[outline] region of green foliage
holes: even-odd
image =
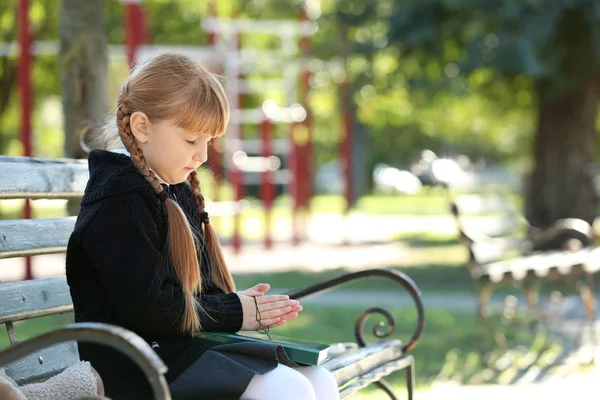
[[[440,153],[464,153],[475,157],[483,155],[500,160],[513,160],[528,154],[533,127],[531,118],[536,99],[531,78],[537,74],[550,74],[557,55],[536,51],[526,57],[517,55],[524,49],[533,48],[558,29],[559,24],[551,18],[559,11],[564,14],[568,8],[563,2],[543,1],[517,1],[495,2],[456,0],[378,0],[331,1],[311,2],[309,14],[316,19],[319,29],[311,39],[309,66],[311,73],[309,103],[312,113],[317,165],[338,157],[341,134],[339,84],[348,76],[357,119],[369,135],[369,166],[381,161],[404,166],[425,147]],[[151,43],[207,46],[207,37],[201,24],[207,13],[208,1],[183,1],[145,0],[144,4],[148,18]],[[60,154],[61,149],[51,150],[51,146],[61,146],[60,129],[43,118],[44,103],[60,96],[57,59],[53,56],[36,57],[33,68],[35,111],[36,153]],[[297,20],[301,7],[301,0],[229,0],[216,2],[221,17]],[[8,79],[17,59],[0,58],[0,77],[12,81],[9,93],[10,106],[2,108],[2,97],[0,92],[0,153],[18,153],[19,104],[14,79]],[[58,9],[51,0],[33,0],[31,14],[36,39],[58,39]],[[107,0],[104,7],[109,45],[124,44],[124,6],[117,0]],[[0,41],[14,41],[14,6],[3,3],[0,7]],[[116,89],[128,70],[125,59],[114,59],[109,68],[110,98],[114,99]],[[275,49],[278,43],[261,35],[246,35],[241,39],[246,48]],[[570,1],[571,7],[584,7],[589,18],[594,18],[595,1]],[[482,51],[471,54],[470,49],[497,43],[491,60]],[[265,96],[247,95],[244,100],[246,107],[259,107]],[[341,35],[347,29],[350,44],[348,57],[344,60]],[[258,137],[258,126],[246,126],[243,133],[248,137]],[[281,137],[289,135],[289,127],[279,126],[275,134]],[[269,78],[266,74],[253,72],[247,79]]]
[[[403,57],[409,57],[427,68],[415,69],[411,78],[431,78],[452,81],[460,75],[468,76],[482,68],[494,70],[496,78],[524,75],[535,82],[544,82],[552,93],[564,91],[580,83],[585,77],[599,72],[600,48],[600,3],[593,0],[556,1],[552,0],[511,1],[435,0],[399,0],[394,11],[390,17],[388,38],[400,51]]]

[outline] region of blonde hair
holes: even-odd
[[[136,67],[122,85],[117,95],[116,130],[114,126],[114,114],[96,134],[90,147],[111,150],[124,146],[129,153],[136,168],[159,196],[165,200],[169,223],[168,237],[173,265],[184,292],[187,303],[180,328],[182,332],[193,333],[201,329],[198,313],[203,311],[196,298],[202,289],[200,266],[196,251],[194,236],[186,216],[178,204],[165,194],[156,175],[149,167],[131,131],[129,119],[133,112],[140,111],[146,114],[150,121],[173,120],[176,125],[190,132],[217,137],[224,135],[229,120],[230,112],[226,93],[218,77],[200,64],[183,55],[169,53],[157,56]],[[235,292],[233,279],[225,263],[219,241],[207,218],[203,222],[205,241],[212,264],[212,280],[224,293]],[[205,203],[197,173],[193,171],[187,178],[200,213],[205,212]]]

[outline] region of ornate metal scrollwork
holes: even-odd
[[[304,299],[329,291],[342,285],[354,281],[374,277],[381,277],[392,280],[400,285],[409,293],[415,304],[417,312],[417,325],[411,337],[402,348],[402,352],[407,352],[415,347],[424,327],[424,310],[419,289],[411,278],[407,275],[395,270],[389,269],[369,269],[343,275],[305,288],[296,290],[286,293],[291,299]],[[387,320],[388,326],[387,331],[380,331],[385,327],[385,323],[381,322],[375,326],[373,332],[377,338],[384,338],[389,336],[394,332],[395,326],[395,322],[393,317],[390,312],[382,308],[377,307],[368,309],[359,316],[355,328],[356,337],[359,345],[365,346],[364,334],[362,332],[366,320],[373,314],[382,314]]]

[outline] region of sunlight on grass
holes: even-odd
[[[427,309],[425,329],[416,348],[411,353],[416,357],[416,392],[424,392],[436,383],[477,384],[493,383],[498,384],[510,384],[513,379],[532,365],[543,368],[556,360],[562,349],[558,343],[548,343],[547,338],[542,335],[530,338],[517,347],[504,350],[495,348],[483,359],[478,349],[480,342],[475,316],[469,313]],[[289,321],[282,327],[274,329],[274,333],[323,343],[354,342],[354,325],[357,317],[365,309],[352,305],[331,307],[310,306],[306,308],[298,319]],[[16,323],[17,337],[22,340],[33,335],[65,325],[72,321],[72,313],[42,318]],[[390,338],[405,340],[411,335],[416,323],[416,314],[413,309],[393,308],[388,310],[396,317],[396,331]],[[406,399],[405,371],[399,371],[386,378],[395,389],[400,399]],[[357,399],[387,399],[386,395],[372,384],[353,397]],[[383,318],[374,314],[367,322],[364,330],[368,343],[375,340],[370,330]],[[9,343],[5,336],[0,338],[0,345],[3,349]]]

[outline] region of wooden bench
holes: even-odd
[[[21,341],[17,340],[14,323],[23,320],[69,312],[73,309],[68,286],[64,276],[26,281],[0,283],[0,323],[6,326],[11,346],[0,351],[0,367],[5,367],[7,374],[21,385],[47,379],[80,360],[75,341],[86,341],[100,343],[116,348],[132,358],[146,375],[153,391],[155,399],[171,399],[169,389],[164,377],[167,367],[146,342],[134,333],[120,327],[97,323],[83,323],[73,324]],[[392,270],[372,269],[348,274],[302,289],[289,292],[290,298],[303,299],[327,291],[349,282],[371,277],[390,278],[408,292],[414,301],[417,312],[416,329],[406,343],[389,338],[395,329],[394,318],[386,309],[369,308],[359,316],[355,326],[357,344],[339,344],[331,345],[335,355],[323,364],[336,377],[342,398],[346,398],[371,383],[377,383],[392,399],[396,398],[393,389],[383,378],[397,370],[406,369],[408,398],[412,400],[414,381],[414,357],[408,353],[416,346],[424,325],[424,312],[418,288],[408,276]],[[88,178],[87,162],[79,160],[63,160],[0,156],[0,199],[81,198]],[[75,217],[48,219],[22,220],[0,220],[0,259],[64,252],[75,221]],[[367,345],[363,332],[368,318],[375,314],[385,318],[373,330],[378,341]]]
[[[508,196],[495,191],[450,195],[450,209],[455,219],[460,236],[460,240],[469,252],[468,270],[478,287],[478,308],[480,319],[485,320],[489,313],[489,302],[494,291],[498,286],[508,284],[521,286],[529,310],[536,316],[543,316],[539,302],[539,290],[543,282],[564,282],[572,284],[579,293],[583,302],[587,324],[592,330],[596,307],[594,292],[593,274],[600,268],[600,249],[594,247],[595,237],[593,228],[584,221],[576,219],[565,219],[557,221],[550,229],[542,230],[530,226],[510,201]]]

